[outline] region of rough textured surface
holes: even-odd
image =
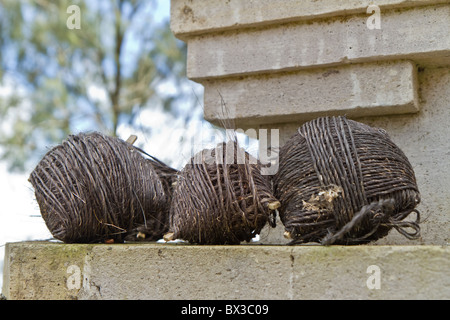
[[[365,25],[369,15],[363,14],[277,25],[261,28],[242,29],[196,36],[188,39],[188,49],[187,72],[188,77],[197,81],[207,78],[233,76],[258,73],[267,73],[317,67],[325,67],[348,63],[367,62],[401,59],[409,59],[422,63],[444,64],[450,62],[450,18],[450,5],[435,6],[386,11],[381,14],[381,29],[370,29]]]
[[[343,6],[343,1],[329,0],[264,0],[252,1],[230,0],[226,1],[220,0],[171,0],[171,28],[177,37],[185,38],[191,35],[196,34],[241,28],[245,28],[294,21],[299,21],[361,13],[366,13],[368,6],[375,3],[371,0],[359,0],[345,1]],[[449,0],[377,0],[376,3],[382,11],[397,8],[404,8],[445,3]]]
[[[209,107],[205,109],[205,119],[220,125],[220,121],[226,117],[232,118],[237,128],[244,128],[253,127],[258,124],[291,121],[306,121],[321,116],[329,115],[368,116],[417,112],[419,107],[417,95],[418,88],[416,78],[417,71],[414,63],[409,61],[360,64],[287,73],[279,73],[270,75],[239,77],[204,81],[205,91],[204,102]],[[222,100],[226,102],[228,112],[224,116],[222,109]]]
[[[449,247],[429,246],[333,246],[329,247],[315,246],[263,246],[259,245],[233,246],[198,246],[162,244],[76,245],[43,242],[7,243],[7,256],[3,294],[9,299],[405,299],[450,299]],[[374,272],[371,268],[377,269],[379,273]]]
[[[414,169],[421,194],[421,203],[418,207],[422,215],[422,240],[418,243],[433,244],[450,244],[450,199],[448,191],[450,187],[450,141],[449,137],[450,131],[450,68],[439,68],[437,69],[426,69],[420,73],[420,91],[421,109],[419,113],[408,116],[403,116],[368,118],[360,119],[365,123],[385,129],[408,157]],[[396,234],[392,232],[392,237],[381,240],[379,244],[403,244],[407,242]]]

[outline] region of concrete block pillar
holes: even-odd
[[[445,191],[450,189],[450,130],[448,124],[450,120],[450,1],[437,0],[423,1],[389,0],[375,1],[341,1],[325,0],[321,1],[275,0],[243,1],[239,0],[221,1],[171,0],[171,28],[175,35],[188,44],[187,76],[204,86],[204,115],[206,120],[219,125],[232,122],[239,129],[279,129],[281,146],[301,124],[316,117],[328,115],[340,115],[386,129],[392,138],[406,154],[414,167],[423,201],[419,207],[423,217],[422,238],[414,244],[448,244],[450,228],[450,203]],[[262,238],[271,243],[284,243],[282,227],[274,230],[263,230]],[[377,244],[412,244],[392,231],[386,239],[378,240]],[[222,112],[223,101],[227,107],[227,113]]]

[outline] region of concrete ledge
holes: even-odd
[[[368,6],[374,4],[378,5],[381,10],[404,8],[445,3],[449,0],[376,0],[356,0],[348,1],[324,0],[263,0],[253,1],[231,0],[227,1],[219,0],[210,0],[206,1],[198,0],[171,0],[171,28],[175,35],[181,39],[201,33],[213,32],[281,23],[292,22],[362,13],[366,13]]]
[[[3,294],[9,299],[450,299],[450,247],[430,246],[274,246],[252,245],[230,246],[198,246],[174,244],[142,244],[92,245],[84,244],[72,245],[44,242],[25,242],[21,243],[7,243],[6,248]]]
[[[236,127],[244,129],[261,124],[288,122],[295,121],[304,122],[317,117],[331,114],[336,115],[346,115],[353,118],[367,116],[412,113],[419,111],[417,76],[417,72],[415,64],[409,61],[360,64],[337,67],[258,76],[252,76],[210,80],[202,82],[205,88],[204,98],[205,108],[204,116],[206,120],[220,125],[224,119],[234,121]],[[223,115],[222,100],[227,104],[227,113]]]
[[[327,67],[350,63],[354,63],[406,59],[427,65],[448,65],[450,61],[450,19],[450,5],[438,5],[382,12],[381,29],[370,30],[366,24],[369,15],[363,14],[276,25],[263,28],[242,29],[202,35],[188,38],[187,76],[195,81],[211,78],[299,70],[299,69]]]

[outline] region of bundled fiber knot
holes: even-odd
[[[274,226],[275,220],[275,211],[280,204],[273,195],[269,179],[261,174],[259,163],[246,152],[238,146],[237,142],[230,141],[226,143],[222,143],[213,149],[205,149],[194,156],[179,174],[173,196],[170,218],[170,232],[163,238],[167,240],[180,239],[199,244],[238,244],[242,241],[249,241],[258,234],[268,221]]]
[[[154,158],[144,158],[141,150],[122,140],[97,133],[70,135],[63,143],[50,150],[39,163],[31,174],[29,180],[33,186],[43,219],[54,237],[67,243],[87,243],[105,241],[123,242],[125,240],[159,240],[168,229],[168,214],[171,196],[171,184],[176,171]]]
[[[385,131],[342,117],[324,117],[305,123],[298,131],[281,149],[279,170],[273,179],[275,195],[281,202],[279,213],[286,230],[285,236],[292,240],[291,244],[309,242],[319,242],[326,245],[335,244],[357,244],[369,242],[386,236],[390,229],[394,228],[409,239],[416,239],[420,236],[419,213],[415,208],[421,200],[412,166],[405,155],[391,140]],[[416,221],[403,221],[411,212],[416,214]]]

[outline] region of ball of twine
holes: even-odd
[[[171,196],[171,184],[175,171],[154,158],[144,158],[139,149],[120,139],[106,136],[99,133],[70,135],[62,144],[55,147],[46,154],[31,174],[29,180],[34,188],[36,198],[43,218],[49,230],[55,238],[68,243],[88,243],[104,241],[122,242],[126,240],[159,240],[168,229],[168,214]]]
[[[420,236],[419,213],[415,208],[420,201],[420,196],[413,169],[406,156],[392,141],[384,130],[373,128],[367,125],[341,117],[324,117],[308,122],[299,128],[297,133],[281,148],[279,170],[273,179],[275,194],[282,204],[279,210],[281,220],[286,228],[285,237],[293,239],[291,243],[319,242],[326,245],[333,244],[360,244],[375,240],[385,236],[392,227],[409,239],[416,239]],[[416,215],[416,221],[403,221],[413,211]]]
[[[256,160],[238,146],[237,142],[230,142],[219,144],[215,149],[206,149],[192,157],[189,162],[179,174],[174,191],[170,215],[170,222],[169,233],[164,236],[165,240],[181,239],[198,244],[238,244],[242,241],[249,241],[258,234],[268,221],[274,226],[275,211],[280,204],[273,195],[269,179],[261,174],[260,167]]]

